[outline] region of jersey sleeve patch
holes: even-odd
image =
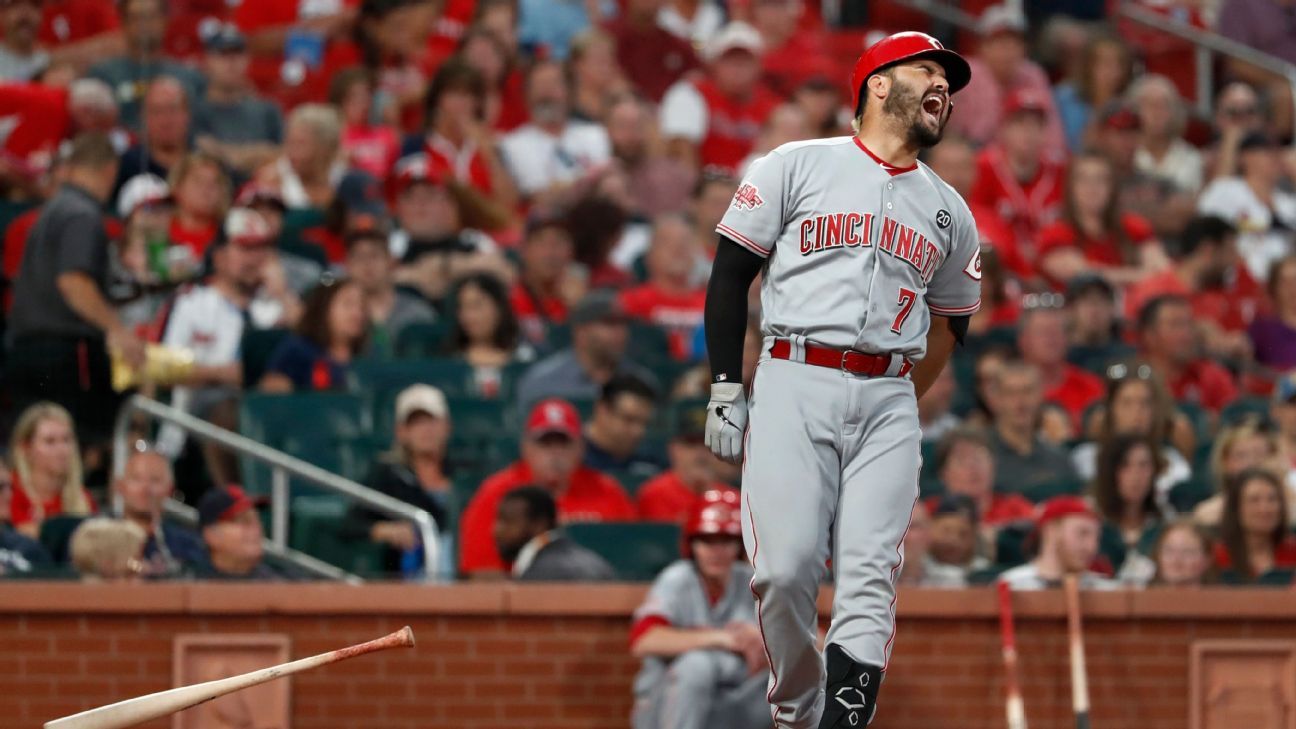
[[[736,210],[754,210],[762,206],[764,202],[757,187],[750,183],[744,183],[738,189],[735,194],[731,204]]]
[[[979,246],[964,269],[964,273],[970,278],[978,282],[982,280],[982,274],[980,250]]]

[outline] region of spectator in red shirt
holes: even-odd
[[[42,20],[39,37],[41,44],[52,49],[53,59],[59,63],[69,63],[81,70],[97,60],[119,54],[126,48],[114,0],[42,0]]]
[[[942,179],[967,201],[977,227],[983,253],[993,248],[1002,267],[1021,279],[1028,279],[1034,275],[1034,271],[1017,249],[1016,239],[1012,230],[999,215],[995,208],[976,201],[973,196],[976,189],[978,170],[977,151],[967,139],[947,134],[938,145],[925,151],[925,163]],[[989,308],[983,305],[982,310],[989,312]],[[983,284],[983,289],[990,288]]]
[[[799,22],[808,4],[800,0],[761,0],[752,4],[750,23],[760,32],[766,51],[762,59],[764,77],[771,90],[785,98],[790,97],[800,84],[820,67],[824,57],[826,45],[824,35],[816,29],[802,26]]]
[[[693,275],[698,253],[689,222],[681,216],[667,215],[657,219],[654,226],[652,245],[646,255],[648,282],[621,293],[622,305],[628,315],[658,326],[667,332],[670,343],[670,354],[675,360],[686,361],[691,358],[693,336],[701,325],[706,292],[704,287],[693,283]]]
[[[1072,159],[1067,175],[1062,217],[1038,232],[1038,269],[1057,286],[1081,274],[1098,272],[1118,287],[1131,284],[1169,268],[1169,261],[1148,222],[1137,215],[1122,212],[1111,163],[1105,157],[1092,153],[1083,153]]]
[[[1256,362],[1279,371],[1296,371],[1296,256],[1288,256],[1273,263],[1267,285],[1267,289],[1274,311],[1258,317],[1248,327],[1247,332]],[[1245,268],[1239,268],[1239,277],[1245,274]]]
[[[1247,469],[1231,479],[1226,486],[1224,514],[1220,528],[1221,540],[1215,550],[1215,563],[1218,568],[1231,570],[1245,582],[1250,582],[1272,569],[1296,569],[1296,538],[1289,534],[1285,517],[1289,495],[1281,479],[1272,472],[1262,469]]]
[[[1045,400],[1061,405],[1071,417],[1076,430],[1080,429],[1082,415],[1089,406],[1101,398],[1105,388],[1099,378],[1067,362],[1067,315],[1056,301],[1052,306],[1039,304],[1024,307],[1018,323],[1017,345],[1023,359],[1036,367],[1040,375]]]
[[[635,86],[655,103],[661,101],[667,90],[687,73],[700,65],[691,44],[662,28],[658,23],[658,15],[665,0],[627,0],[621,19],[609,28],[616,41],[619,63]]]
[[[88,516],[96,511],[92,498],[82,483],[82,463],[71,417],[67,410],[55,403],[42,402],[29,406],[18,418],[11,436],[10,450],[14,466],[9,518],[16,530],[33,539],[39,538],[42,523],[47,519],[59,516]]]
[[[1040,132],[1046,153],[1058,155],[1066,151],[1066,139],[1052,97],[1049,81],[1043,69],[1027,56],[1027,22],[1021,11],[1004,4],[987,8],[980,17],[978,47],[975,55],[968,59],[972,72],[967,94],[960,98],[957,111],[951,116],[947,131],[960,134],[979,145],[990,143],[1011,112],[1012,106],[1007,100],[1012,94],[1024,92],[1037,99],[1041,127]]]
[[[990,544],[994,544],[994,535],[998,528],[1014,522],[1032,520],[1035,506],[1019,494],[995,492],[996,464],[990,442],[982,432],[973,428],[961,427],[952,431],[941,441],[937,451],[936,468],[938,476],[946,494],[967,496],[975,503],[983,531],[982,535]],[[932,497],[926,501],[929,511],[935,508],[941,497]]]
[[[231,198],[231,183],[217,158],[203,153],[194,153],[184,158],[173,170],[169,183],[175,202],[175,214],[171,221],[170,232],[171,243],[189,246],[197,260],[201,260],[210,246],[216,239]]]
[[[1237,398],[1237,388],[1230,373],[1224,368],[1202,355],[1195,329],[1191,305],[1188,299],[1176,294],[1157,297],[1146,303],[1139,313],[1137,326],[1141,357],[1165,380],[1175,398],[1196,403],[1212,411],[1217,411]]]
[[[280,85],[297,85],[302,83],[309,71],[319,69],[330,46],[348,41],[355,21],[360,0],[319,0],[308,2],[297,0],[257,0],[240,3],[234,13],[234,20],[249,37],[249,46],[254,55],[252,74],[264,91]]]
[[[565,323],[569,306],[583,294],[584,287],[573,276],[574,244],[566,219],[558,215],[538,213],[528,223],[526,235],[520,249],[521,270],[510,294],[510,301],[525,338],[534,344],[543,344],[549,327]]]
[[[1045,98],[1029,90],[1017,90],[1008,97],[995,142],[978,155],[976,181],[969,201],[992,209],[1012,229],[1017,250],[1033,266],[1036,260],[1036,237],[1040,229],[1060,214],[1065,173],[1065,168],[1046,155],[1045,118]]]
[[[588,521],[629,521],[635,519],[634,507],[621,486],[610,477],[581,465],[583,447],[580,417],[571,403],[558,399],[540,401],[530,412],[523,435],[521,459],[483,482],[464,511],[460,524],[460,570],[471,578],[491,578],[500,576],[507,566],[500,556],[492,534],[499,502],[507,493],[520,486],[535,485],[549,490],[556,497],[560,523]]]
[[[708,66],[706,75],[699,78],[686,78],[673,85],[662,100],[660,113],[662,137],[666,140],[668,154],[696,168],[714,167],[736,172],[739,165],[751,151],[764,122],[781,101],[761,83],[760,66],[763,44],[758,32],[746,23],[735,22],[728,25],[708,43],[704,51]]]
[[[378,179],[384,179],[392,169],[400,152],[400,140],[395,128],[387,123],[374,123],[374,90],[370,75],[364,68],[355,67],[346,70],[333,77],[330,88],[329,103],[340,111],[343,123],[342,138],[342,150],[349,164]]]
[[[683,408],[679,412],[674,434],[668,448],[670,470],[643,484],[637,492],[637,506],[640,517],[645,520],[684,523],[697,499],[709,490],[736,491],[716,478],[716,459],[704,445],[706,408]]]
[[[458,55],[469,65],[477,69],[484,77],[487,87],[485,122],[500,133],[511,131],[529,120],[529,112],[525,105],[524,76],[519,59],[517,32],[514,21],[515,9],[512,0],[482,2],[478,9],[478,19],[460,41]]]
[[[1179,255],[1172,267],[1132,285],[1125,293],[1126,318],[1133,319],[1146,302],[1160,295],[1177,294],[1190,299],[1195,320],[1209,352],[1226,358],[1237,359],[1249,356],[1251,347],[1244,331],[1254,318],[1262,303],[1263,295],[1239,258],[1236,246],[1236,229],[1224,219],[1213,216],[1202,216],[1191,221],[1179,240]]]

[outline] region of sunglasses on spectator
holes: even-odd
[[[1149,365],[1145,364],[1134,366],[1119,363],[1110,366],[1107,370],[1107,376],[1109,380],[1118,381],[1133,378],[1141,380],[1150,380],[1153,374],[1152,369]]]
[[[1043,293],[1032,293],[1024,295],[1021,300],[1022,310],[1055,309],[1059,309],[1064,307],[1065,303],[1065,296],[1059,293],[1049,292]]]
[[[1224,114],[1230,118],[1237,119],[1256,115],[1260,112],[1257,106],[1238,106],[1224,109]]]

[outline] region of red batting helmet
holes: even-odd
[[[685,557],[692,557],[691,542],[695,537],[706,535],[725,535],[741,538],[742,534],[740,497],[736,491],[714,489],[705,492],[697,500],[683,531],[683,552]]]
[[[947,49],[936,39],[924,33],[911,31],[893,34],[873,44],[862,54],[855,67],[852,76],[853,111],[859,113],[862,87],[869,77],[889,67],[900,63],[924,58],[934,60],[944,68],[951,95],[967,85],[971,77],[970,65],[957,53]]]

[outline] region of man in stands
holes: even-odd
[[[180,164],[190,151],[189,143],[191,119],[189,98],[183,85],[174,77],[158,76],[147,85],[141,108],[144,130],[141,139],[122,155],[115,196],[128,179],[147,172],[167,180],[172,169]]]
[[[1067,575],[1078,576],[1081,589],[1114,589],[1118,584],[1089,569],[1099,554],[1100,519],[1082,498],[1073,496],[1060,496],[1043,503],[1037,520],[1035,533],[1039,546],[1038,555],[1028,563],[1004,572],[999,578],[1014,590],[1033,590],[1059,588]]]
[[[715,477],[717,460],[704,443],[706,413],[704,408],[688,408],[680,411],[673,438],[668,447],[670,470],[642,485],[637,493],[637,504],[640,517],[648,521],[671,521],[682,524],[686,521],[697,499],[705,492],[734,490]]]
[[[669,154],[697,169],[711,168],[725,170],[732,174],[751,151],[765,120],[781,101],[761,83],[760,58],[763,48],[759,32],[745,23],[733,22],[728,25],[707,44],[705,51],[708,68],[706,76],[698,80],[687,79],[677,82],[666,94],[660,109],[662,135],[667,141]]]
[[[1018,360],[1003,363],[992,375],[987,392],[988,405],[993,418],[993,429],[990,438],[996,467],[995,491],[1015,493],[1038,487],[1076,481],[1071,461],[1065,452],[1043,441],[1037,431],[1043,399],[1043,388],[1038,368],[1030,363]]]
[[[264,562],[263,530],[261,520],[256,508],[261,501],[248,496],[240,486],[214,487],[203,496],[198,505],[200,531],[208,550],[209,561],[197,570],[199,579],[260,581],[285,579],[284,575]]]
[[[566,322],[573,295],[578,289],[583,291],[583,286],[573,279],[574,243],[568,222],[564,216],[541,210],[531,216],[527,224],[525,236],[520,249],[520,268],[518,277],[510,293],[510,302],[524,337],[533,344],[543,344],[550,328]]]
[[[41,21],[41,9],[39,0],[7,0],[0,8],[0,81],[8,83],[30,81],[46,69],[50,61],[49,53],[37,47],[37,35]]]
[[[684,528],[683,559],[667,567],[655,580],[643,604],[635,611],[630,635],[631,653],[643,662],[634,684],[635,705],[632,723],[635,729],[664,729],[767,726],[769,722],[769,707],[765,699],[769,668],[749,589],[752,568],[744,561],[739,497],[736,493],[713,491],[699,497]]]
[[[143,559],[150,563],[146,573],[155,576],[177,576],[197,569],[207,561],[207,553],[202,540],[195,532],[163,521],[163,506],[174,492],[174,475],[169,461],[157,451],[135,451],[128,457],[121,476],[113,483],[113,489],[121,504],[121,518],[136,524],[148,535],[143,552]]]
[[[1186,297],[1171,294],[1154,298],[1147,302],[1139,312],[1137,323],[1140,355],[1165,381],[1176,399],[1195,403],[1215,412],[1237,398],[1237,388],[1230,373],[1220,365],[1203,356],[1195,327],[1192,305]]]
[[[500,502],[494,524],[493,539],[504,562],[510,565],[510,576],[520,581],[574,582],[615,580],[615,571],[603,558],[566,537],[558,527],[557,506],[551,491],[535,486],[523,486],[507,493]]]
[[[1060,212],[1065,180],[1065,167],[1049,156],[1046,135],[1048,97],[1029,89],[1018,89],[1009,94],[1006,100],[1001,121],[996,128],[996,141],[978,155],[976,179],[969,202],[984,206],[994,211],[1012,229],[1016,249],[1029,263],[1034,264],[1036,234]],[[954,119],[964,114],[961,109]]]
[[[519,381],[517,389],[518,406],[524,413],[537,401],[546,397],[591,400],[597,397],[602,387],[616,374],[631,374],[654,387],[659,383],[653,374],[626,356],[630,331],[627,318],[614,293],[602,289],[589,294],[574,307],[569,318],[572,345],[534,364]]]
[[[436,313],[423,297],[397,288],[394,276],[396,264],[388,246],[388,234],[381,228],[372,227],[358,230],[347,236],[346,269],[349,278],[361,287],[370,322],[369,341],[370,351],[378,356],[391,356],[402,331],[411,324],[430,323],[436,319]]]
[[[1105,387],[1099,378],[1067,362],[1068,345],[1067,338],[1067,316],[1058,299],[1058,306],[1039,305],[1024,308],[1018,321],[1017,346],[1023,360],[1035,366],[1041,377],[1045,401],[1059,404],[1068,412],[1077,430],[1081,425],[1081,419],[1087,408],[1102,397]]]
[[[547,490],[556,498],[560,523],[587,521],[629,521],[635,519],[634,508],[621,486],[611,478],[581,464],[583,441],[579,414],[569,402],[550,398],[535,405],[526,420],[521,450],[521,459],[483,482],[465,510],[460,521],[460,570],[471,578],[491,578],[500,576],[507,566],[491,536],[500,502],[507,493],[520,486],[535,485]]]
[[[47,565],[50,561],[50,556],[40,542],[14,529],[11,520],[11,505],[13,484],[11,472],[6,464],[0,461],[0,577],[31,572],[36,567]]]
[[[612,156],[621,166],[629,178],[629,186],[635,193],[633,214],[649,218],[684,209],[697,179],[695,172],[687,165],[659,153],[651,143],[655,132],[655,121],[650,107],[638,96],[626,94],[608,106],[606,124]]]
[[[966,497],[972,501],[980,524],[986,528],[982,535],[992,544],[995,529],[1011,523],[1031,519],[1035,510],[1031,503],[1018,494],[1007,492],[996,492],[996,460],[990,439],[980,431],[972,428],[961,427],[949,433],[941,442],[937,450],[936,463],[937,472],[946,494]],[[934,512],[940,497],[927,499],[928,510]]]
[[[702,325],[706,288],[696,283],[695,270],[700,255],[689,220],[679,215],[672,214],[659,217],[654,223],[652,242],[645,258],[649,281],[640,286],[622,291],[621,304],[629,316],[662,328],[669,336],[671,357],[685,362],[692,359],[692,343],[697,330]]]
[[[994,207],[975,201],[973,195],[978,178],[977,150],[967,139],[947,133],[939,144],[924,151],[925,162],[937,176],[951,186],[968,204],[979,232],[982,249],[993,249],[1004,267],[1023,279],[1031,278],[1035,273],[1018,251],[1013,228],[1001,218]]]
[[[247,75],[250,58],[245,37],[235,25],[225,24],[205,39],[204,66],[208,82],[205,96],[195,105],[194,124],[198,147],[219,158],[230,167],[248,174],[272,161],[278,153],[283,137],[283,117],[276,105],[252,93]]]
[[[89,77],[102,80],[116,93],[123,123],[133,129],[141,129],[141,111],[145,93],[156,77],[165,76],[177,80],[182,88],[182,95],[191,100],[201,99],[205,81],[201,74],[187,66],[162,57],[162,46],[166,27],[167,11],[167,0],[123,0],[119,5],[126,46],[125,55],[101,61],[86,72]]]
[[[583,462],[587,467],[638,483],[660,472],[663,466],[658,457],[643,451],[644,439],[655,412],[657,394],[653,387],[632,375],[615,375],[603,387],[594,405],[593,415],[585,430],[586,445]]]

